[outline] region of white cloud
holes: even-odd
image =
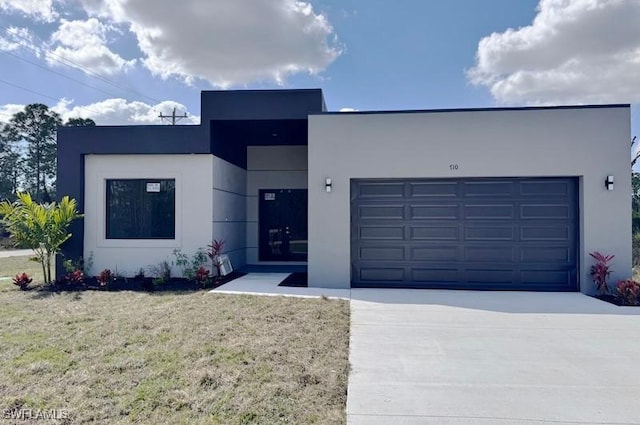
[[[53,66],[60,66],[67,61],[71,61],[73,66],[79,65],[83,68],[105,75],[113,75],[134,65],[136,60],[127,61],[107,47],[107,34],[114,29],[95,18],[91,18],[85,21],[77,20],[73,21],[61,20],[58,30],[51,35],[51,45],[55,47],[47,52],[47,62]]]
[[[511,29],[485,37],[479,42],[475,67],[468,71],[468,78],[472,83],[488,87],[494,98],[503,103],[549,104],[576,103],[640,102],[640,8],[640,1],[634,0],[540,0],[537,15],[531,25],[517,29]]]
[[[53,22],[58,15],[53,6],[54,0],[0,0],[0,11],[11,13],[19,13],[35,19],[46,22]]]
[[[39,50],[34,41],[31,31],[27,28],[11,26],[5,30],[5,35],[0,36],[0,51],[15,51],[21,48],[27,48],[33,50],[36,55],[39,55]]]
[[[63,99],[51,109],[59,113],[65,122],[70,117],[92,118],[98,125],[140,125],[163,124],[158,116],[161,112],[164,115],[171,114],[175,106],[177,115],[187,112],[188,117],[178,122],[180,124],[199,124],[201,117],[189,114],[185,106],[179,103],[172,101],[164,101],[155,105],[150,105],[143,102],[135,101],[129,101],[119,98],[113,98],[86,105],[73,105],[71,100]]]
[[[14,114],[24,110],[25,105],[13,104],[6,104],[4,105],[0,105],[0,124],[8,122]]]
[[[178,4],[169,0],[159,0],[151,2],[144,0],[83,0],[84,9],[92,16],[107,17],[114,22],[128,25],[137,38],[139,47],[145,56],[143,63],[154,74],[163,78],[178,77],[188,82],[197,78],[204,79],[219,87],[235,86],[265,80],[283,83],[289,75],[304,72],[316,74],[323,70],[341,54],[332,26],[323,15],[316,13],[309,2],[294,0],[185,0]]]

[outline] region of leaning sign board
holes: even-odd
[[[231,273],[233,270],[231,263],[227,255],[219,255],[217,261],[218,263],[221,276],[225,276]]]

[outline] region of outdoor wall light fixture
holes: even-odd
[[[330,193],[332,190],[332,182],[331,178],[326,178],[325,181],[325,189],[327,193]]]
[[[608,175],[605,180],[605,186],[607,190],[612,191],[614,186],[614,176],[612,175]]]

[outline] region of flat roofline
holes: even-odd
[[[201,93],[229,93],[240,92],[244,93],[251,92],[280,92],[284,93],[293,92],[303,92],[316,91],[322,92],[322,88],[301,88],[297,89],[240,89],[218,90],[201,90]]]
[[[596,105],[571,105],[549,106],[506,107],[461,108],[435,109],[401,110],[390,110],[368,111],[330,111],[308,114],[311,115],[346,115],[359,114],[363,115],[374,114],[400,114],[423,113],[465,112],[507,111],[538,110],[554,110],[577,109],[599,109],[622,108],[630,108],[630,104],[598,104]]]

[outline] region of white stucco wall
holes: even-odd
[[[165,260],[170,263],[174,259],[173,250],[178,248],[191,256],[199,248],[205,248],[211,242],[213,207],[213,193],[212,186],[213,178],[212,155],[86,155],[85,160],[85,184],[84,257],[93,256],[92,274],[108,268],[126,276],[132,276],[141,268],[156,265]],[[106,179],[171,178],[176,180],[175,240],[117,240],[105,238],[106,188]],[[172,271],[173,275],[180,276],[180,270],[174,267]]]
[[[307,146],[248,146],[247,153],[247,264],[292,264],[288,262],[258,261],[259,231],[258,221],[259,213],[259,206],[258,197],[260,189],[307,189]],[[294,264],[306,264],[301,261]]]
[[[628,107],[602,108],[530,109],[400,113],[353,113],[314,115],[309,118],[309,286],[347,288],[350,284],[350,178],[429,178],[579,176],[580,186],[580,224],[579,271],[580,287],[583,292],[594,292],[593,284],[588,273],[592,261],[587,253],[595,251],[616,255],[610,281],[631,276],[631,251],[630,112]],[[615,176],[615,190],[605,191],[604,180],[607,175]],[[326,194],[324,186],[326,176],[333,180],[333,191]]]
[[[223,252],[228,255],[233,267],[237,269],[246,264],[246,238],[247,216],[247,199],[246,195],[247,181],[247,171],[213,155],[212,167],[213,171],[213,233],[211,239],[224,240]]]

